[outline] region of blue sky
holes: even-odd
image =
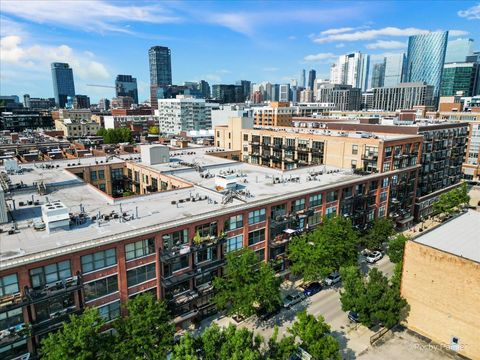
[[[130,74],[136,77],[139,85],[139,100],[148,99],[148,48],[155,45],[169,46],[172,51],[172,67],[174,84],[204,79],[211,83],[231,83],[241,79],[286,83],[293,78],[299,78],[301,69],[316,69],[319,77],[328,78],[330,65],[336,56],[353,51],[359,51],[373,55],[374,62],[387,53],[398,53],[405,50],[408,36],[434,30],[451,30],[450,38],[469,37],[476,40],[476,49],[480,50],[480,3],[476,1],[220,1],[90,1],[84,0],[58,1],[0,0],[0,95],[22,95],[27,92],[33,97],[54,97],[49,64],[54,61],[69,62],[73,68],[77,93],[90,95],[94,102],[101,98],[114,96],[113,89],[89,87],[85,84],[100,84],[113,85],[116,74]]]

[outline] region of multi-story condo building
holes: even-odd
[[[396,86],[376,88],[373,89],[373,108],[376,109],[389,111],[393,111],[401,109],[411,109],[415,106],[421,105],[424,106],[434,106],[433,95],[434,87],[425,83],[419,82],[417,83],[402,83]]]
[[[63,131],[64,136],[70,138],[76,138],[80,137],[96,135],[101,128],[100,124],[94,121],[90,121],[67,119],[60,120],[56,119],[55,122],[55,128],[58,130]]]
[[[307,89],[305,89],[300,92],[300,102],[313,102],[313,90]]]
[[[36,111],[22,110],[21,109],[17,110],[2,112],[0,114],[0,130],[21,131],[28,129],[49,128],[53,127],[53,123],[52,116],[47,112]]]
[[[435,32],[426,34],[410,36],[408,42],[407,63],[406,82],[425,82],[429,85],[433,85],[434,89],[433,95],[436,100],[439,94],[447,44],[448,35],[448,31],[443,32]]]
[[[89,109],[90,107],[90,98],[86,95],[75,95],[73,99],[73,108],[76,109]]]
[[[270,126],[291,126],[291,122],[294,111],[294,108],[290,107],[288,102],[270,102],[269,106],[256,107],[253,109],[254,123],[255,125]]]
[[[401,53],[399,54],[392,54],[385,56],[384,61],[385,65],[384,74],[384,86],[388,87],[395,86],[399,85],[404,79],[405,74],[406,70],[406,59],[405,54]]]
[[[275,268],[281,275],[286,269],[285,252],[292,232],[299,234],[315,227],[323,216],[337,215],[350,217],[357,228],[362,229],[376,217],[392,217],[398,225],[407,224],[412,215],[418,163],[375,173],[354,173],[349,169],[320,165],[288,172],[224,159],[222,153],[215,157],[209,148],[196,148],[183,152],[175,151],[175,160],[147,165],[143,158],[141,163],[114,158],[87,158],[73,164],[69,161],[56,161],[54,167],[42,168],[37,164],[22,164],[26,172],[8,175],[11,185],[2,189],[1,218],[16,222],[3,225],[0,271],[0,312],[2,336],[0,350],[3,359],[8,360],[29,352],[35,354],[41,339],[49,332],[58,329],[71,313],[80,313],[86,307],[97,307],[107,322],[121,315],[120,305],[140,292],[149,292],[166,301],[178,328],[187,328],[191,322],[211,315],[215,310],[212,299],[212,279],[222,273],[226,253],[245,247],[252,249],[264,260],[275,260]],[[421,149],[401,144],[402,159],[419,159]],[[394,165],[394,154],[379,148],[378,157]],[[26,185],[20,192],[14,185],[21,182]],[[376,154],[365,153],[367,159]]]
[[[444,65],[441,85],[440,92],[440,96],[453,96],[460,94],[463,96],[469,97],[474,95],[476,87],[480,86],[477,82],[479,78],[480,64],[472,62],[468,63],[465,62],[461,63],[448,63]]]
[[[291,89],[289,84],[283,84],[279,85],[279,101],[282,102],[289,102],[291,99]]]
[[[150,100],[152,108],[156,109],[158,104],[158,98],[161,98],[159,91],[163,87],[172,85],[171,51],[168,47],[158,46],[154,46],[150,48],[148,53],[149,57],[150,79]]]
[[[73,75],[73,71],[67,63],[52,63],[51,65],[52,79],[54,92],[55,102],[58,108],[64,108],[67,103],[67,97],[75,97],[75,89]]]
[[[138,104],[138,96],[137,79],[129,75],[117,75],[115,82],[116,97],[125,96],[130,96],[133,100],[134,104]]]
[[[178,134],[183,131],[210,129],[212,128],[211,117],[211,108],[206,105],[205,99],[197,99],[178,95],[176,99],[158,99],[158,110],[155,110],[155,115],[158,116],[159,122],[159,128],[161,132],[172,134]]]
[[[385,72],[385,61],[383,62],[374,64],[372,74],[372,78],[370,87],[373,88],[383,87],[384,86]]]
[[[362,98],[361,89],[353,87],[350,85],[328,84],[322,84],[317,88],[316,97],[316,101],[324,103],[331,103],[335,104],[335,110],[358,110],[361,108]]]
[[[55,107],[55,99],[53,98],[31,98],[29,94],[25,94],[23,97],[24,101],[23,103],[25,108],[35,110],[45,110],[50,109]]]
[[[212,86],[212,97],[217,100],[221,103],[243,103],[245,100],[245,96],[243,92],[243,86],[239,85],[231,85],[217,84]]]
[[[457,63],[465,62],[467,56],[471,56],[473,53],[474,43],[474,39],[464,38],[459,38],[457,39],[448,41],[447,46],[445,58],[445,63],[450,63],[459,62]]]
[[[338,58],[337,62],[332,65],[330,75],[330,80],[332,84],[350,85],[354,88],[359,88],[363,91],[367,90],[368,85],[370,61],[370,56],[359,52],[343,55]]]

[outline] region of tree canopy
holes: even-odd
[[[461,185],[447,192],[440,195],[437,201],[434,202],[433,207],[433,215],[446,214],[450,214],[454,212],[455,208],[459,206],[464,204],[468,204],[470,200],[468,193],[468,188],[466,183],[462,183]]]
[[[323,220],[323,224],[311,233],[294,238],[289,245],[287,251],[288,257],[292,264],[290,268],[293,273],[302,277],[306,281],[313,281],[324,277],[343,266],[356,263],[357,259],[357,250],[358,236],[349,219],[341,217],[330,217]]]
[[[402,261],[404,252],[405,244],[408,239],[409,238],[402,234],[398,234],[398,235],[391,239],[389,242],[387,253],[391,261],[396,264]]]
[[[124,128],[106,129],[102,128],[97,132],[97,136],[103,136],[103,143],[107,144],[130,143],[133,142],[133,136],[132,131],[128,128]]]
[[[253,315],[257,307],[263,307],[270,311],[280,304],[281,300],[280,292],[279,288],[281,280],[275,276],[275,273],[270,264],[259,260],[254,251],[250,249],[241,249],[241,250],[227,254],[226,259],[226,265],[224,271],[224,276],[215,278],[213,282],[216,293],[214,299],[217,307],[222,310],[225,309],[230,314],[235,314],[247,317]]]
[[[388,241],[390,236],[394,233],[394,229],[392,221],[388,219],[384,218],[381,218],[374,220],[373,225],[371,228],[363,238],[362,241],[368,249],[378,249],[382,248],[383,244]]]

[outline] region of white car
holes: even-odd
[[[331,274],[325,279],[325,283],[328,287],[329,286],[333,285],[341,281],[341,277],[339,273],[337,272],[335,272]]]
[[[382,258],[383,256],[382,252],[378,251],[373,251],[373,252],[369,254],[366,256],[366,260],[367,262],[372,264],[376,262]]]

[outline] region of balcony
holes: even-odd
[[[378,159],[378,154],[370,153],[366,153],[368,154],[363,154],[361,158],[366,161],[377,161]]]
[[[194,268],[195,275],[211,271],[223,266],[225,264],[226,260],[225,258],[220,258],[222,259],[219,259],[208,261],[203,262],[198,264],[194,264],[193,268]]]
[[[297,148],[297,152],[305,153],[309,153],[311,150],[309,148],[305,148],[299,147]]]
[[[181,306],[191,302],[192,301],[196,299],[199,295],[196,291],[192,290],[187,290],[189,291],[183,292],[181,293],[168,300],[168,304],[170,305],[177,306]]]
[[[0,299],[0,312],[6,311],[23,306],[27,303],[27,298],[21,295],[21,293],[17,293],[15,294],[11,294],[2,296]]]
[[[161,251],[160,256],[160,260],[163,262],[167,262],[173,259],[189,254],[193,251],[192,247],[188,245],[185,245],[181,246],[175,247],[169,250],[165,249]]]
[[[212,235],[202,236],[195,236],[193,239],[193,244],[191,247],[192,251],[197,251],[205,248],[210,246],[217,245],[225,243],[227,237],[225,233],[221,233],[220,235],[216,236]]]
[[[83,309],[77,309],[74,307],[70,307],[58,311],[54,313],[50,314],[50,319],[36,323],[31,324],[32,335],[41,335],[46,334],[59,328],[63,326],[63,322],[67,322],[71,314],[80,315],[83,311]]]
[[[164,287],[171,287],[176,285],[182,282],[190,279],[195,276],[195,274],[193,270],[189,270],[180,274],[174,274],[167,276],[162,276],[161,278],[161,282]]]
[[[63,293],[75,291],[80,290],[83,286],[81,275],[78,272],[77,275],[69,278],[52,283],[47,284],[42,288],[39,289],[27,288],[26,295],[31,302],[36,302],[41,301],[47,298],[59,295]]]

